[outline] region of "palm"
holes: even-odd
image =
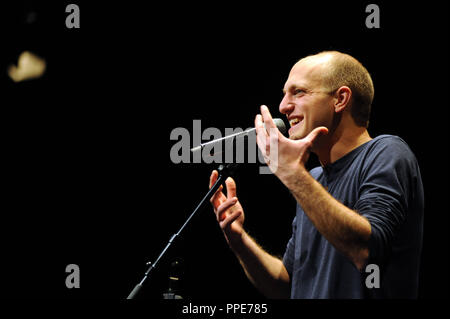
[[[299,165],[304,165],[308,159],[310,150],[317,137],[321,134],[327,134],[329,130],[325,127],[318,127],[312,130],[305,138],[297,140],[291,140],[282,135],[275,125],[267,107],[261,107],[262,116],[258,115],[255,119],[255,126],[257,133],[257,144],[263,155],[266,162],[273,173],[282,181],[294,172]]]
[[[217,220],[220,226],[223,231],[228,242],[238,240],[243,232],[244,214],[243,209],[236,197],[236,184],[232,178],[228,178],[225,183],[227,188],[226,196],[222,191],[224,186],[220,186],[216,193],[212,196],[211,200]],[[210,187],[214,184],[217,179],[218,174],[216,170],[212,172],[210,180]]]

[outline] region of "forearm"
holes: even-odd
[[[284,182],[296,199],[304,211],[316,228],[334,247],[350,259],[360,271],[364,265],[368,257],[368,242],[371,232],[371,226],[367,219],[361,216],[332,197],[304,168],[299,168],[297,172],[287,179]]]
[[[242,237],[242,241],[238,244],[234,244],[231,248],[237,257],[250,281],[254,284],[256,288],[269,298],[289,298],[290,294],[290,286],[289,275],[282,261],[279,259],[269,254],[260,247],[248,234],[244,232]]]

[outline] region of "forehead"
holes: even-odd
[[[283,90],[285,91],[292,87],[315,88],[321,87],[324,69],[325,69],[329,61],[329,57],[320,57],[315,56],[311,57],[305,58],[295,64],[290,71],[289,76],[286,82]]]

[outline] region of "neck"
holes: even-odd
[[[336,130],[327,136],[323,136],[318,146],[314,151],[317,155],[322,166],[325,166],[334,162],[350,152],[356,148],[372,139],[365,127],[358,127],[346,128],[340,125]]]

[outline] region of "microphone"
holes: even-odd
[[[251,128],[247,130],[245,130],[245,131],[233,134],[201,144],[197,147],[191,148],[191,152],[194,153],[198,152],[202,150],[207,146],[214,147],[214,145],[217,145],[225,141],[226,142],[230,143],[234,138],[240,138],[248,136],[256,132],[256,128]],[[284,134],[286,133],[286,128],[285,124],[283,120],[279,118],[274,118],[273,120],[276,126],[281,133]]]

